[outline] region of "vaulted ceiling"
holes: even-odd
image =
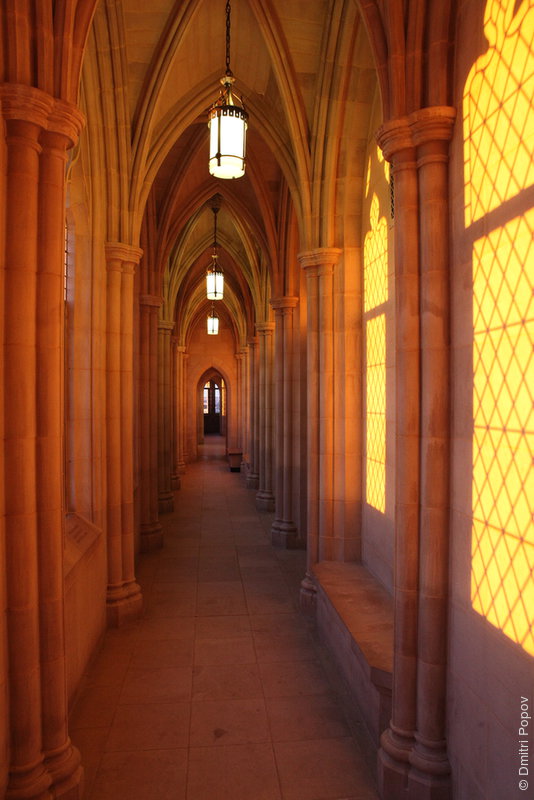
[[[165,275],[164,292],[167,318],[178,318],[186,329],[203,309],[202,279],[211,254],[213,223],[210,201],[216,193],[223,197],[219,220],[220,262],[224,268],[229,289],[225,312],[232,318],[237,337],[243,339],[255,319],[267,318],[269,297],[294,292],[296,251],[311,247],[340,245],[348,200],[340,187],[342,175],[361,180],[371,112],[377,96],[377,81],[367,37],[354,0],[233,0],[231,8],[231,67],[249,115],[246,176],[226,182],[209,176],[207,164],[208,148],[207,110],[219,93],[219,80],[225,71],[225,0],[100,0],[85,60],[82,93],[88,118],[99,125],[106,145],[101,148],[102,180],[106,187],[108,240],[138,239],[150,218],[153,268]]]

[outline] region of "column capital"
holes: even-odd
[[[18,84],[5,83],[0,86],[0,103],[3,117],[7,120],[17,120],[32,123],[43,129],[45,133],[57,134],[64,137],[64,148],[68,149],[76,143],[85,124],[85,116],[77,106],[62,99],[56,98],[41,90],[34,87]]]
[[[114,270],[129,273],[134,273],[143,253],[142,249],[129,244],[114,242],[107,242],[105,245],[105,252],[108,272]]]
[[[441,141],[450,141],[456,117],[456,108],[447,106],[436,106],[421,109],[411,114],[409,118],[410,125],[413,135],[414,144],[417,146],[430,142]]]
[[[294,309],[299,302],[299,298],[294,296],[282,296],[280,297],[271,299],[270,302],[271,307],[276,311],[281,311]]]
[[[170,333],[174,329],[175,323],[173,320],[158,319],[158,331],[161,330]]]
[[[158,308],[163,305],[165,299],[161,296],[151,295],[139,295],[139,302],[141,306],[144,306]]]
[[[185,345],[177,344],[176,347],[176,351],[179,353],[185,353],[186,351],[186,347]]]
[[[255,327],[257,332],[262,335],[268,335],[272,334],[275,328],[275,323],[273,322],[266,321],[264,322],[256,323]]]
[[[343,251],[339,248],[331,248],[323,247],[301,252],[297,256],[300,266],[304,269],[322,267],[328,266],[332,268],[337,264]]]
[[[378,146],[382,149],[386,160],[391,161],[394,155],[407,150],[412,150],[414,146],[412,131],[408,117],[403,117],[387,121],[381,125],[375,135]]]
[[[252,347],[256,346],[258,344],[258,340],[257,337],[253,336],[255,337],[249,337],[247,340],[247,345],[249,348]]]
[[[49,117],[54,106],[54,98],[47,93],[30,86],[6,83],[0,85],[0,101],[3,118],[7,120],[17,120],[32,123],[46,130]]]

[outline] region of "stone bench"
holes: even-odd
[[[322,562],[314,566],[313,571],[317,588],[317,623],[320,636],[328,647],[347,683],[350,692],[359,708],[374,742],[378,746],[380,734],[388,726],[390,721],[393,659],[393,600],[386,590],[360,563]]]

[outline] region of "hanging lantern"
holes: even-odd
[[[210,312],[207,317],[207,335],[218,335],[219,331],[219,318],[215,312],[212,303],[212,308]]]
[[[246,137],[248,115],[241,100],[232,91],[232,85],[235,81],[230,66],[230,0],[226,4],[226,74],[220,81],[223,87],[218,98],[209,110],[208,125],[210,133],[209,173],[215,177],[223,179],[231,179],[243,176],[245,171]]]
[[[206,274],[206,286],[207,298],[211,300],[219,300],[223,298],[224,290],[224,275],[222,269],[218,263],[218,258],[217,249],[218,245],[217,240],[217,215],[219,208],[213,205],[212,209],[214,216],[214,237],[213,246],[212,263],[208,266]]]

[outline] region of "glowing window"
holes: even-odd
[[[379,202],[377,196],[373,195],[370,212],[370,230],[365,237],[364,248],[364,309],[365,331],[365,368],[366,390],[365,422],[366,432],[366,502],[383,513],[385,512],[386,459],[386,307],[388,296],[387,226],[385,217],[379,218]]]
[[[465,211],[466,228],[484,217],[484,237],[478,224],[473,230],[473,409],[472,540],[471,597],[473,608],[525,650],[534,655],[533,611],[534,607],[534,529],[532,522],[534,427],[534,391],[528,379],[534,342],[533,271],[534,210],[517,218],[505,203],[534,183],[534,112],[531,100],[534,93],[534,56],[530,45],[534,23],[534,6],[525,1],[516,9],[514,0],[487,0],[484,32],[489,43],[488,51],[475,62],[466,82],[463,104]],[[499,208],[498,223],[490,222],[497,217],[487,215]]]

